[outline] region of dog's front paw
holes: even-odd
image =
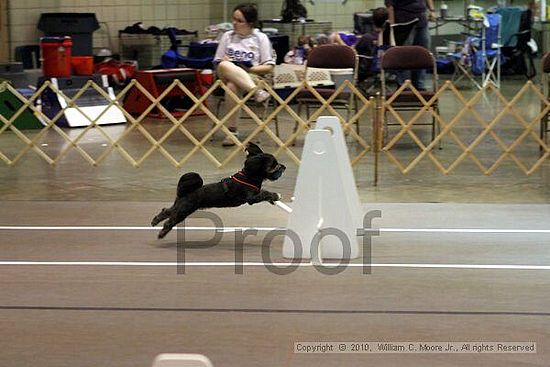
[[[268,200],[270,204],[274,205],[275,200],[276,201],[278,201],[283,197],[278,193],[271,193],[271,198]]]

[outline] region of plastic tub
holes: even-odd
[[[94,68],[93,56],[72,56],[71,64],[73,69],[74,75],[85,76],[89,76],[93,74]]]
[[[335,89],[339,88],[343,83],[344,85],[345,80],[349,80],[353,85],[353,73],[354,73],[353,69],[349,68],[347,69],[329,69],[331,76],[331,77],[335,84]],[[344,89],[345,93],[350,91],[349,87]]]

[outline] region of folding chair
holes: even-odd
[[[542,61],[542,84],[544,95],[546,100],[550,101],[550,52],[544,55]],[[548,113],[541,119],[540,132],[540,138],[548,145],[548,132],[550,131],[549,127],[550,113]],[[541,108],[546,108],[543,103]],[[540,150],[544,149],[541,145]]]
[[[314,81],[316,86],[315,89],[325,100],[330,98],[338,88],[330,76],[330,71],[336,72],[339,70],[345,72],[340,76],[348,75],[350,82],[354,85],[356,84],[358,59],[355,50],[349,46],[336,44],[320,45],[312,49],[308,57],[305,74],[307,82]],[[352,107],[357,113],[357,101],[350,89],[346,88],[335,98],[331,104],[333,108],[344,107],[347,111],[347,118],[350,118]],[[298,108],[298,115],[300,115],[302,107],[306,106],[306,115],[309,120],[310,115],[309,111],[310,107],[314,107],[318,108],[324,105],[308,90],[302,90],[297,94]],[[320,83],[319,75],[324,76],[326,83]],[[355,128],[359,131],[358,123]]]
[[[458,83],[461,79],[465,78],[472,82],[479,90],[491,81],[499,88],[501,76],[501,20],[502,18],[500,14],[487,14],[482,24],[480,31],[480,35],[472,35],[468,34],[461,52],[449,53],[455,68],[455,73],[452,78],[453,83]],[[481,82],[477,81],[476,76],[481,76]]]
[[[412,90],[408,89],[403,90],[399,95],[393,96],[395,92],[387,89],[385,78],[388,71],[399,71],[425,69],[433,69],[432,90],[419,90],[418,93],[427,101],[433,98],[437,91],[438,87],[438,81],[437,68],[434,56],[426,48],[419,46],[396,46],[389,49],[382,55],[381,63],[382,94],[386,99],[395,98],[390,105],[394,110],[411,111],[422,109],[425,105],[416,95]],[[414,125],[427,125],[432,127],[431,136],[433,142],[440,128],[437,119],[432,115],[431,122],[425,123],[419,122]],[[437,114],[439,113],[438,98],[429,107],[429,111],[434,110]],[[398,125],[403,126],[399,123],[389,123],[385,115],[385,127]]]
[[[488,14],[486,16],[489,26],[482,29],[482,34],[481,45],[482,43],[481,53],[477,55],[476,62],[480,63],[477,59],[482,58],[482,85],[484,86],[491,80],[500,89],[501,65],[501,22],[502,18],[500,14]]]
[[[383,31],[379,33],[376,43],[369,47],[365,47],[360,40],[355,47],[358,54],[358,66],[357,79],[360,87],[364,94],[369,97],[374,95],[381,90],[380,65],[380,60],[384,52],[391,47],[396,46],[396,37],[401,37],[400,41],[405,43],[415,25],[420,21],[416,18],[408,22],[402,23],[395,23],[390,25],[389,21],[386,21]],[[386,82],[388,81],[386,76]]]
[[[503,71],[512,74],[524,74],[528,80],[536,76],[536,69],[534,63],[534,57],[536,53],[536,46],[533,46],[531,33],[533,21],[532,11],[529,9],[524,10],[519,8],[503,8],[496,11],[502,15],[502,33],[501,37],[503,41],[502,53],[503,55],[503,63],[502,67]]]
[[[471,82],[477,89],[482,89],[481,84],[477,81],[475,76],[472,70],[473,63],[472,48],[472,43],[475,38],[473,37],[467,37],[463,44],[461,43],[462,49],[458,52],[452,52],[448,54],[453,63],[454,68],[454,72],[451,78],[452,82],[456,85],[462,80],[465,79]]]

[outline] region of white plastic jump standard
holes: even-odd
[[[210,361],[206,356],[199,354],[186,354],[164,353],[157,356],[154,361],[152,367],[214,367]]]
[[[302,253],[289,235],[285,237],[283,248],[283,256],[287,258],[322,259],[350,259],[359,257],[360,253],[358,244],[357,231],[362,225],[362,211],[342,128],[337,118],[324,116],[318,119],[315,129],[310,130],[306,135],[305,142],[294,195],[295,199],[289,219],[287,228],[295,233],[301,242]],[[348,241],[349,251],[345,252],[342,238],[338,238],[336,233]]]

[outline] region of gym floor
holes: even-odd
[[[212,232],[197,231],[213,224],[203,219],[189,219],[186,234],[185,259],[177,255],[182,233],[174,231],[163,240],[155,240],[156,230],[143,226],[164,203],[145,202],[97,202],[7,201],[2,203],[2,239],[0,327],[3,333],[0,365],[29,366],[148,366],[157,354],[168,352],[200,353],[209,357],[215,366],[319,366],[345,365],[470,366],[547,366],[550,337],[550,257],[546,248],[550,242],[548,205],[466,204],[370,204],[364,211],[381,210],[382,217],[372,222],[381,234],[372,238],[370,267],[363,267],[363,259],[355,260],[338,275],[328,275],[304,262],[285,275],[277,274],[261,262],[289,267],[289,260],[281,256],[281,238],[275,239],[269,247],[270,257],[263,254],[267,245],[262,243],[268,229],[286,226],[286,214],[267,205],[211,211],[221,217],[225,226],[262,227],[258,236],[249,236],[238,253],[234,233],[228,230],[212,248]],[[422,342],[536,342],[536,353],[522,354],[477,353],[455,354],[299,354],[292,351],[296,342],[365,342]],[[242,272],[234,263],[243,263]]]
[[[546,163],[530,176],[525,176],[512,163],[504,165],[489,177],[467,165],[446,177],[427,163],[405,176],[390,164],[382,164],[379,187],[373,186],[371,155],[353,167],[364,213],[380,209],[382,216],[372,222],[381,233],[373,238],[369,257],[356,259],[339,274],[329,275],[304,262],[285,275],[277,274],[263,263],[289,265],[289,260],[282,257],[282,237],[277,237],[268,245],[263,242],[270,228],[286,227],[288,214],[268,204],[213,210],[227,228],[214,244],[212,231],[200,230],[213,225],[211,221],[194,216],[187,221],[185,255],[183,263],[181,231],[173,231],[163,240],[156,240],[157,229],[148,227],[152,216],[172,200],[178,176],[184,171],[197,171],[210,183],[240,169],[241,156],[222,169],[215,169],[201,153],[182,170],[175,169],[158,153],[136,170],[117,153],[97,167],[90,167],[74,150],[58,165],[52,168],[31,152],[13,167],[0,164],[0,250],[0,366],[149,366],[158,353],[199,353],[208,356],[215,366],[397,366],[547,366],[550,359],[550,256],[546,248],[550,242],[550,166]],[[368,353],[310,354],[294,353],[294,345],[300,342],[368,342],[381,343],[462,342],[466,343],[513,342],[536,342],[536,353]],[[287,203],[294,189],[298,168],[283,154],[280,159],[289,167],[281,180],[265,185],[269,190],[281,192]],[[261,228],[257,236],[246,236],[241,252],[230,227]],[[91,137],[82,144],[95,157],[105,149]],[[15,138],[1,134],[2,151],[21,145]],[[227,151],[216,145],[213,152],[221,157]],[[268,151],[275,147],[264,140],[262,145]],[[128,143],[138,147],[144,140],[136,139]],[[448,145],[438,155],[452,154]]]

